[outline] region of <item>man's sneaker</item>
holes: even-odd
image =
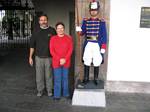
[[[40,97],[43,95],[43,91],[38,91],[37,96]]]
[[[48,93],[48,96],[52,97],[50,96],[52,96],[52,92],[48,91],[47,95]]]

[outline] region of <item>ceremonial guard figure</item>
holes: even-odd
[[[84,69],[84,76],[83,83],[86,84],[89,82],[89,70],[91,65],[93,64],[94,68],[94,84],[97,85],[98,83],[99,66],[104,62],[104,54],[106,49],[107,35],[106,31],[106,27],[104,19],[99,19],[98,16],[99,11],[100,7],[100,6],[99,2],[95,1],[91,1],[89,5],[89,12],[91,16],[92,17],[86,18],[84,18],[82,22],[82,26],[77,26],[76,29],[77,32],[80,32],[81,35],[85,37],[84,45],[83,49],[83,53]]]

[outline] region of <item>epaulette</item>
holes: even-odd
[[[105,19],[103,18],[100,19],[101,22],[105,22]]]
[[[85,21],[89,19],[90,18],[83,18],[84,21],[85,19]]]

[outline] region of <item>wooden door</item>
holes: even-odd
[[[80,25],[80,27],[82,23],[82,19],[86,17],[90,17],[89,12],[89,3],[93,0],[75,0],[75,26],[76,26]],[[82,56],[82,46],[84,39],[84,38],[78,36],[80,35],[76,34],[76,40],[75,38],[76,42],[76,52],[75,65],[76,63],[75,72],[76,80],[81,79],[79,80],[83,80],[83,71],[84,67],[83,69]],[[98,16],[100,17],[98,18],[102,18],[106,21],[107,27],[107,31],[109,31],[109,20],[110,4],[110,0],[96,0],[100,2],[100,12]],[[107,64],[107,57],[108,51],[106,51],[105,56],[105,60],[104,64],[101,65],[100,70],[100,76],[99,76],[102,80],[106,80]],[[109,39],[108,40],[109,42]]]

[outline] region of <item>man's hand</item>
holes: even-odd
[[[81,32],[82,30],[80,26],[76,26],[76,32]]]
[[[33,66],[33,61],[32,57],[34,52],[34,48],[30,48],[29,58],[29,62],[30,66]]]
[[[30,66],[33,66],[33,60],[30,56],[29,58],[29,62]]]
[[[103,55],[105,53],[105,49],[101,49],[100,51]]]
[[[66,63],[66,59],[65,58],[61,58],[60,61],[60,65],[64,65]]]

